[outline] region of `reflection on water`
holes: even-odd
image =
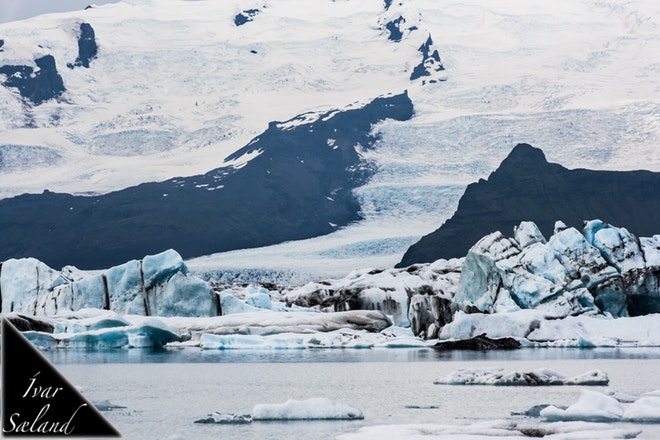
[[[293,349],[253,350],[202,350],[198,348],[129,349],[92,350],[76,349],[55,349],[41,352],[52,362],[58,364],[151,363],[306,363],[345,362],[394,362],[455,361],[498,361],[623,359],[660,359],[660,347],[630,348],[597,348],[589,349],[567,348],[526,348],[510,351],[473,351],[461,350],[440,352],[430,348],[351,349]]]

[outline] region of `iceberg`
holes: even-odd
[[[58,348],[91,349],[138,348],[160,348],[169,343],[181,341],[180,337],[169,329],[165,324],[155,318],[143,318],[139,324],[125,325],[120,325],[120,321],[102,320],[97,321],[102,325],[91,326],[86,329],[84,325],[56,324],[57,329],[65,328],[69,332],[57,333],[47,333],[31,331],[24,332],[25,337],[39,348],[46,349]]]
[[[255,405],[252,411],[252,416],[253,420],[350,420],[364,419],[364,416],[360,410],[338,402],[325,398],[312,398],[305,400],[289,400],[281,404],[261,404]]]
[[[163,283],[154,285],[146,294],[147,302],[150,316],[179,316],[200,317],[215,316],[220,313],[220,304],[217,296],[206,282],[179,270]]]
[[[460,276],[462,258],[451,260],[440,260],[431,264],[417,265],[402,269],[365,269],[353,271],[343,278],[310,283],[283,293],[282,300],[289,306],[312,307],[327,311],[342,311],[359,309],[378,310],[386,314],[396,326],[412,328],[414,335],[422,335],[428,338],[436,337],[438,330],[451,321],[454,310],[451,300]]]
[[[586,222],[582,233],[575,228],[557,227],[554,235],[547,242],[533,222],[523,222],[515,228],[513,238],[508,238],[498,231],[485,236],[470,249],[461,270],[461,275],[454,299],[462,308],[473,307],[482,312],[513,311],[517,309],[536,309],[548,312],[559,318],[579,314],[605,313],[617,317],[660,312],[658,266],[659,242],[653,237],[639,239],[624,228],[618,228],[597,220]]]
[[[214,317],[196,318],[164,317],[160,319],[171,328],[175,329],[181,335],[190,335],[194,338],[199,338],[202,334],[223,335],[269,335],[285,333],[303,333],[326,332],[345,329],[362,330],[369,332],[380,332],[393,324],[382,312],[358,310],[332,313],[290,312],[265,311],[242,313]]]
[[[565,409],[551,405],[540,411],[540,416],[548,420],[557,421],[578,421],[607,422],[618,421],[624,416],[624,410],[622,406],[615,398],[590,390],[581,390],[580,396],[577,402]]]
[[[307,347],[308,343],[304,335],[287,333],[263,336],[255,335],[217,335],[204,333],[201,336],[199,343],[201,348],[206,350],[215,349],[255,349],[260,350],[283,349],[303,349]]]
[[[34,315],[41,314],[37,306],[42,298],[46,296],[53,286],[62,282],[58,273],[40,261],[33,258],[23,258],[19,259],[10,259],[2,262],[0,276],[0,291],[2,295],[2,306],[1,310],[2,314],[14,312],[23,313],[27,315]]]
[[[143,283],[143,275],[140,261],[136,260],[132,260],[121,265],[112,267],[105,272],[105,276],[107,281],[107,295],[109,300],[108,308],[118,313],[130,314],[147,315],[148,310],[145,298],[145,289]]]
[[[457,312],[453,321],[443,327],[439,336],[440,340],[467,339],[485,333],[491,338],[514,337],[521,341],[529,341],[527,345],[540,346],[575,347],[653,346],[660,346],[660,314],[613,319],[602,316],[572,316],[556,320],[537,310],[522,310],[515,312],[487,314]]]
[[[143,258],[141,266],[143,277],[144,288],[149,289],[159,284],[163,284],[176,274],[182,274],[186,275],[189,271],[187,267],[179,254],[172,249],[170,249],[155,255],[148,255]]]
[[[248,304],[244,301],[238,298],[234,294],[224,291],[219,292],[219,296],[221,315],[229,315],[239,313],[258,312],[259,308]]]
[[[104,400],[100,401],[93,401],[92,404],[100,411],[109,411],[121,409],[125,409],[127,407],[125,406],[119,405],[112,403],[108,400]]]
[[[269,294],[268,290],[262,287],[258,288],[253,287],[249,287],[246,293],[245,298],[245,303],[250,306],[261,309],[265,309],[270,310],[273,308]]]
[[[2,313],[15,312],[33,316],[52,316],[86,308],[110,310],[122,314],[131,314],[147,316],[216,316],[221,312],[219,299],[208,283],[190,274],[181,256],[171,249],[155,255],[147,255],[141,260],[133,260],[97,273],[88,273],[66,266],[60,273],[34,258],[12,259],[2,262],[0,274],[0,292],[2,296]]]
[[[629,421],[652,423],[660,423],[660,390],[656,390],[642,395],[624,410],[623,419]]]
[[[386,330],[378,333],[368,332],[363,330],[343,329],[324,332],[304,333],[282,333],[263,335],[229,334],[223,335],[204,333],[200,336],[198,343],[201,348],[205,350],[221,349],[276,350],[322,348],[346,348],[357,349],[380,348],[418,348],[429,347],[430,342],[411,336],[392,334]],[[192,341],[184,343],[190,345]]]
[[[608,374],[599,370],[592,370],[577,376],[569,377],[556,371],[546,368],[536,369],[528,372],[518,371],[514,371],[508,372],[503,369],[498,368],[494,369],[486,368],[484,369],[462,369],[453,372],[441,379],[434,381],[434,384],[457,385],[484,385],[517,386],[569,385],[607,385],[609,382]]]

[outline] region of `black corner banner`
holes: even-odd
[[[28,437],[121,437],[117,431],[90,402],[85,399],[63,376],[7,319],[2,318],[2,436],[9,437],[23,436]]]

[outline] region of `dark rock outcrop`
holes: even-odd
[[[427,81],[430,83],[436,82],[440,79],[434,77],[434,75],[444,70],[444,67],[437,49],[432,49],[433,43],[431,36],[429,36],[425,43],[420,46],[418,50],[422,55],[422,61],[413,70],[410,77],[411,81],[428,76],[430,78],[423,80],[423,84]]]
[[[498,230],[507,234],[522,221],[533,221],[547,238],[552,235],[555,223],[559,218],[568,226],[581,230],[584,220],[597,218],[609,224],[624,225],[632,233],[638,236],[652,236],[660,231],[660,174],[647,171],[597,171],[582,169],[569,170],[558,164],[548,163],[542,151],[527,144],[519,144],[488,178],[469,185],[460,200],[456,212],[439,229],[424,237],[408,249],[398,266],[403,267],[416,263],[431,262],[441,258],[464,257],[472,245],[488,234]]]
[[[237,26],[241,26],[249,22],[253,21],[254,17],[260,12],[258,9],[249,9],[241,12],[237,14],[234,18],[234,24]]]
[[[4,86],[18,89],[21,96],[35,105],[38,105],[48,100],[59,97],[66,90],[62,79],[57,70],[55,60],[52,55],[47,55],[34,60],[39,70],[35,70],[32,66],[19,65],[8,65],[0,66],[0,74],[6,75],[6,79],[2,82]]]
[[[201,175],[144,184],[99,196],[78,196],[48,192],[22,195],[0,201],[0,260],[32,256],[55,268],[70,264],[83,268],[104,268],[149,254],[156,254],[168,248],[176,248],[186,258],[235,249],[263,246],[285,241],[323,235],[360,218],[360,205],[351,191],[372,176],[374,169],[360,157],[358,148],[369,149],[376,139],[371,133],[371,125],[388,118],[405,121],[413,115],[413,105],[406,92],[400,95],[378,98],[363,107],[344,111],[332,111],[319,115],[302,115],[284,123],[272,122],[266,131],[227,159],[246,160],[243,167],[225,166]]]
[[[401,24],[405,23],[405,19],[401,15],[397,18],[386,23],[385,27],[390,34],[388,37],[388,39],[394,42],[400,42],[403,37],[403,33],[401,30]]]
[[[92,27],[89,23],[82,23],[80,26],[80,34],[78,40],[78,47],[79,51],[78,56],[73,64],[69,63],[66,67],[72,68],[81,66],[89,69],[89,64],[97,55],[98,49],[95,37],[95,33]]]

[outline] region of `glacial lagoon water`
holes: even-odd
[[[537,404],[572,405],[583,388],[604,392],[608,389],[623,393],[637,394],[660,389],[660,348],[582,349],[524,349],[512,352],[464,352],[438,353],[431,349],[364,349],[276,350],[261,351],[233,350],[202,351],[198,349],[185,348],[160,351],[131,349],[104,351],[58,350],[43,352],[74,385],[91,401],[107,401],[126,408],[103,412],[109,421],[120,431],[125,439],[331,439],[340,434],[355,432],[362,426],[417,423],[468,424],[491,420],[523,420],[521,416],[512,416],[510,412],[522,412]],[[593,369],[601,369],[610,375],[609,387],[510,387],[434,385],[433,381],[457,369],[496,367],[519,371],[547,367],[571,376]],[[254,405],[262,403],[282,403],[289,399],[303,400],[313,397],[326,397],[360,409],[364,414],[365,420],[340,421],[254,422],[248,425],[214,425],[193,423],[214,411],[249,415]],[[639,439],[660,439],[660,425],[619,423],[619,427],[633,427],[641,432]]]

